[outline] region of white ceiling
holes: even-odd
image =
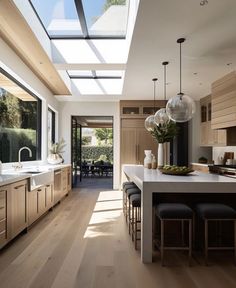
[[[182,47],[182,68],[183,92],[196,99],[200,99],[210,93],[211,83],[218,78],[236,69],[236,35],[235,31],[236,23],[236,0],[208,0],[208,5],[200,6],[200,0],[141,0],[140,3],[129,54],[126,70],[123,90],[123,94],[119,99],[153,99],[153,87],[152,78],[157,76],[158,82],[157,99],[163,97],[163,67],[161,63],[166,60],[170,62],[167,68],[167,81],[169,84],[167,87],[167,99],[179,92],[179,45],[175,41],[181,37],[187,38]],[[226,63],[233,63],[227,67]],[[198,75],[194,75],[195,71]]]

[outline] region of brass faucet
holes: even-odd
[[[14,170],[21,169],[22,169],[23,165],[21,163],[21,152],[26,149],[27,150],[29,151],[29,157],[32,157],[32,153],[31,149],[25,146],[21,148],[20,148],[18,152],[18,163],[17,163],[12,166],[16,169]]]

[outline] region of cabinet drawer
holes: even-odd
[[[5,206],[0,206],[0,220],[2,220],[6,218],[6,210]]]
[[[0,221],[0,233],[5,230],[6,230],[6,219],[4,219]]]
[[[6,204],[6,190],[1,190],[0,193],[0,207],[4,206],[5,208]]]
[[[1,245],[2,244],[6,243],[6,231],[2,231],[1,233],[0,231],[0,247]]]

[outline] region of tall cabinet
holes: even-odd
[[[121,165],[126,164],[143,164],[144,156],[144,150],[152,150],[152,152],[156,157],[157,151],[157,142],[153,138],[149,132],[145,129],[144,124],[146,118],[149,115],[153,114],[153,101],[121,101],[120,104],[121,128]],[[165,101],[156,101],[156,111],[160,108],[165,107]]]

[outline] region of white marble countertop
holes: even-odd
[[[144,185],[155,192],[188,192],[199,193],[206,192],[204,193],[218,192],[222,193],[223,192],[236,193],[236,179],[216,174],[206,173],[195,171],[185,176],[168,175],[162,174],[160,170],[156,169],[154,170],[145,168],[141,165],[124,165],[123,168],[124,173],[142,190]]]
[[[212,165],[214,164],[206,163],[202,163],[194,162],[190,164],[193,165],[197,165],[207,167]]]
[[[1,175],[0,173],[0,186],[8,185],[9,184],[25,179],[30,178],[32,175],[28,173],[24,174],[24,172],[31,171],[39,171],[43,173],[44,172],[53,171],[67,167],[69,167],[72,165],[68,164],[61,164],[55,165],[45,164],[47,165],[27,166],[23,166],[23,168],[19,170],[9,169],[3,170]]]
[[[17,175],[10,174],[12,175],[5,174],[1,174],[0,177],[0,186],[8,185],[9,184],[19,181],[26,179],[30,177],[30,175],[23,174],[21,175],[17,174]]]

